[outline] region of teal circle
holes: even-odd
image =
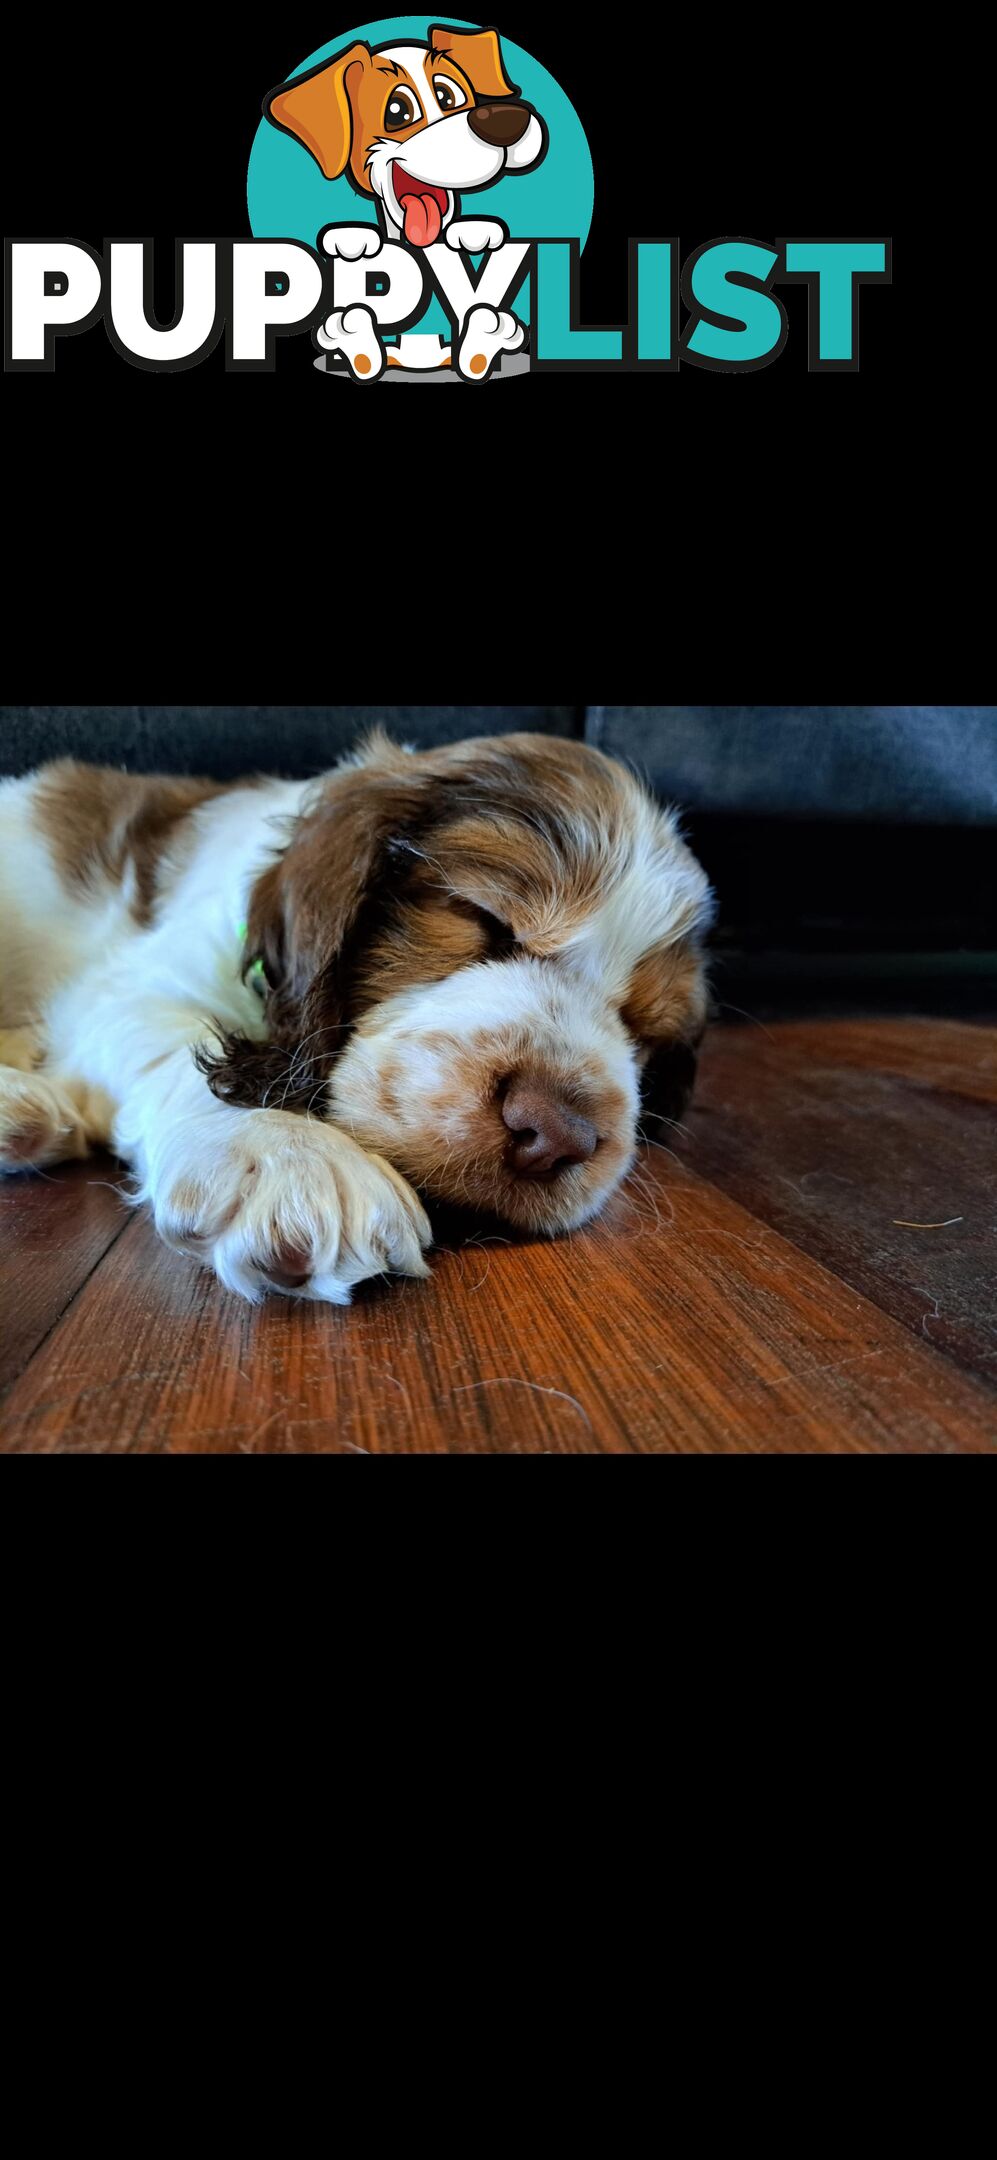
[[[587,139],[577,113],[554,77],[522,47],[502,39],[507,74],[544,119],[550,135],[546,157],[535,170],[520,176],[505,174],[490,187],[465,194],[465,215],[502,218],[514,238],[578,238],[583,249],[591,227],[594,202],[594,171]],[[304,146],[262,118],[250,154],[247,188],[250,227],[254,237],[293,238],[314,247],[319,232],[329,223],[378,223],[375,199],[357,193],[345,176],[329,182]],[[426,41],[430,18],[407,15],[378,20],[338,34],[303,60],[288,80],[320,64],[359,39],[371,45]],[[419,328],[447,330],[446,316],[435,298]],[[526,316],[527,286],[513,302],[517,315]],[[478,25],[447,17],[450,27],[475,29]]]

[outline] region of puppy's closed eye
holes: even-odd
[[[505,921],[490,910],[460,895],[449,893],[445,895],[445,902],[450,911],[477,925],[487,940],[487,957],[507,957],[516,949],[517,941],[515,934]]]

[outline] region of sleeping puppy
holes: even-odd
[[[569,1230],[597,1213],[633,1161],[642,1084],[665,1117],[679,1112],[707,1011],[701,943],[712,910],[707,882],[674,823],[629,771],[578,742],[521,734],[415,753],[377,733],[331,774],[303,784],[264,779],[228,787],[190,779],[138,777],[64,761],[0,785],[0,901],[6,936],[0,988],[0,1172],[51,1164],[107,1143],[128,1161],[165,1241],[211,1266],[225,1285],[255,1301],[272,1289],[345,1304],[355,1283],[386,1271],[423,1276],[430,1229],[418,1194],[490,1211],[534,1235]]]

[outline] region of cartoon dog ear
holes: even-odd
[[[264,102],[264,111],[273,124],[302,143],[314,158],[327,179],[340,178],[349,163],[353,134],[353,101],[359,81],[371,62],[370,46],[359,41],[329,61],[269,93]]]
[[[468,32],[434,24],[429,31],[429,42],[433,50],[450,55],[471,83],[477,95],[484,100],[518,95],[518,88],[506,78],[498,33],[493,29]]]

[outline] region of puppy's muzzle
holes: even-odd
[[[491,148],[508,148],[521,140],[529,127],[531,115],[527,107],[515,101],[505,101],[500,104],[475,106],[468,114],[468,123],[473,134]]]

